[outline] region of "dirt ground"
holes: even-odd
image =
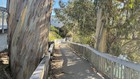
[[[10,76],[9,75],[10,71],[8,67],[9,65],[9,60],[8,53],[6,52],[0,52],[0,79],[11,79],[9,78]]]
[[[9,59],[7,51],[7,34],[6,33],[2,34],[0,32],[0,79],[8,79],[6,75],[8,75],[7,72],[7,70],[9,74],[9,68],[8,70],[9,63]]]
[[[61,72],[62,70],[61,71],[63,61],[62,60],[62,56],[59,49],[58,48],[57,46],[54,52],[56,53],[53,54],[53,58],[51,64],[51,70],[52,68],[51,75],[51,79],[58,79],[60,75],[63,75],[63,72]]]

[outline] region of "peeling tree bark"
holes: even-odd
[[[48,42],[48,36],[50,23],[50,19],[52,8],[52,0],[8,0],[8,14],[9,12],[8,20],[8,24],[9,28],[8,29],[8,36],[10,59],[10,65],[13,77],[13,79],[29,79],[32,73],[35,69],[40,61],[41,58],[43,54],[46,54],[48,49],[47,50]]]
[[[98,51],[103,52],[107,52],[108,47],[107,44],[109,40],[108,40],[107,36],[108,32],[107,33],[109,22],[109,18],[108,20],[111,10],[112,4],[112,0],[95,0],[97,4],[96,6],[97,8],[97,16],[96,31],[96,39],[95,46],[94,46]]]
[[[107,28],[106,30],[104,23],[105,24],[103,20],[104,20],[103,15],[102,17],[103,11],[102,13],[102,8],[100,8],[99,10],[98,8],[97,17],[96,30],[96,40],[95,47],[98,51],[102,52],[106,52],[107,51],[107,47],[106,42],[107,44],[107,37],[106,39],[107,35],[107,30],[106,32]]]

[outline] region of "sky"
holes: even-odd
[[[60,8],[59,4],[59,0],[54,0],[53,10],[55,8]],[[60,1],[67,2],[68,2],[68,0],[62,0]],[[52,15],[55,15],[55,13],[56,12],[52,11]]]
[[[6,1],[8,0],[0,0],[0,7],[6,7]]]
[[[58,18],[52,17],[56,15],[55,14],[54,9],[56,8],[60,8],[59,4],[59,0],[54,0],[53,8],[51,20],[51,24],[56,27],[59,27],[64,26],[62,25],[64,24],[57,19]],[[69,1],[67,0],[60,0],[67,3]]]

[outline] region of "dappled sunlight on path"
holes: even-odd
[[[85,60],[80,58],[79,56],[75,55],[71,49],[66,46],[66,44],[60,44],[57,49],[57,50],[54,54],[55,57],[54,58],[52,67],[54,68],[53,70],[54,78],[52,79],[104,79],[104,78],[98,75],[97,74],[93,69],[89,62]]]

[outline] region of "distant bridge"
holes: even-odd
[[[7,12],[7,8],[3,7],[0,7],[0,11]]]

